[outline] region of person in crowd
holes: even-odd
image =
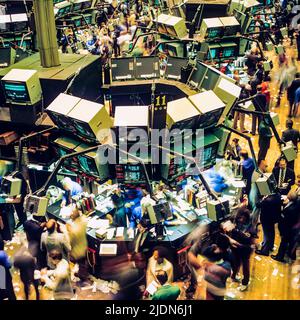
[[[300,135],[299,130],[293,128],[293,122],[291,119],[287,119],[286,122],[286,129],[282,134],[282,140],[285,142],[293,141],[292,142],[297,150],[298,150],[298,144],[300,141]]]
[[[245,150],[241,150],[240,152],[242,171],[242,175],[246,182],[245,194],[249,195],[249,194],[251,187],[251,181],[252,175],[255,169],[255,164],[253,159],[249,157],[248,152]]]
[[[268,112],[267,107],[267,99],[265,95],[265,94],[262,93],[262,87],[263,86],[259,85],[256,87],[257,93],[253,100],[253,103],[255,107],[255,111],[262,112]],[[252,113],[252,124],[251,133],[252,135],[256,135],[256,132],[262,119],[262,116]]]
[[[258,162],[258,169],[253,172],[251,180],[251,188],[249,196],[249,201],[252,211],[251,218],[253,227],[256,228],[258,223],[260,212],[260,210],[256,205],[260,198],[260,195],[257,187],[256,184],[257,179],[267,172],[268,165],[265,159],[259,159]]]
[[[245,127],[245,113],[235,111],[234,118],[233,128],[237,130],[238,120],[239,122],[240,131],[243,133],[248,133],[248,132]],[[240,95],[239,99],[242,100],[246,99],[250,96],[250,92],[251,88],[249,84],[246,85],[242,84],[244,85],[240,85],[242,89]]]
[[[210,243],[214,245],[214,251],[222,256],[222,259],[229,263],[231,267],[233,264],[233,257],[230,249],[230,245],[236,244],[236,241],[230,238],[223,233],[223,230],[213,224],[208,228],[199,228],[196,233],[191,235],[189,242],[184,243],[188,244],[190,243],[191,247],[188,252],[188,256],[189,268],[191,272],[191,285],[189,289],[191,292],[195,291],[197,284],[199,280],[199,271],[203,270],[201,262],[199,256],[203,255],[203,251],[206,246],[203,240],[203,233],[209,233],[211,239]]]
[[[259,144],[258,160],[261,160],[266,159],[268,151],[270,147],[272,136],[273,136],[272,131],[270,127],[270,119],[266,117],[261,120],[259,124],[259,128],[258,131],[259,135],[258,146]]]
[[[282,195],[287,195],[291,189],[291,188],[295,183],[295,174],[293,170],[287,166],[287,160],[284,158],[280,158],[279,163],[279,165],[273,169],[273,173],[278,186],[279,190]]]
[[[134,253],[145,253],[149,251],[150,246],[149,242],[151,239],[151,235],[148,229],[148,223],[143,219],[142,219],[138,222],[137,227],[138,230],[133,242],[134,247],[133,250]]]
[[[294,109],[293,112],[292,117],[297,117],[300,109],[299,110],[300,98],[300,88],[296,88],[298,89],[295,91]]]
[[[58,232],[58,227],[56,221],[52,219],[51,219],[47,222],[46,227],[47,231],[41,235],[41,250],[47,252],[47,264],[50,269],[54,269],[56,265],[52,263],[52,260],[49,255],[51,251],[55,249],[61,253],[64,260],[69,261],[69,253],[71,249],[71,247],[69,241],[65,235],[65,234]]]
[[[261,84],[261,93],[265,95],[266,99],[266,109],[268,110],[270,109],[271,95],[270,87],[271,77],[268,75],[264,77],[264,81]]]
[[[30,287],[32,283],[34,287],[36,295],[36,300],[39,300],[40,296],[39,291],[38,285],[39,287],[39,282],[35,277],[35,270],[37,269],[36,262],[36,257],[35,259],[24,244],[17,252],[14,256],[14,267],[20,270],[20,278],[24,286],[25,297],[27,301],[28,299],[29,301]]]
[[[296,91],[300,86],[300,74],[298,71],[295,76],[295,78],[287,89],[287,96],[289,103],[289,117],[291,117],[295,115],[295,95]]]
[[[177,299],[180,294],[180,288],[176,285],[170,285],[168,277],[167,272],[163,270],[160,270],[156,272],[155,276],[160,285],[160,286],[157,290],[152,297],[152,300],[177,300]]]
[[[76,207],[72,212],[71,216],[72,223],[67,223],[66,227],[71,245],[70,258],[71,261],[78,264],[79,268],[78,273],[74,275],[76,276],[83,282],[87,281],[89,276],[88,272],[87,257],[87,250],[88,246],[86,232],[87,234],[87,222],[85,216],[81,215],[79,210]]]
[[[300,195],[300,174],[298,174],[296,178],[297,178],[296,184],[297,186],[295,190],[295,191],[299,197]]]
[[[278,227],[280,232],[281,240],[280,245],[278,251],[276,255],[271,255],[271,258],[277,261],[281,262],[285,262],[284,258],[286,252],[291,259],[291,253],[293,246],[293,234],[292,229],[297,223],[299,219],[300,207],[299,197],[296,192],[290,191],[287,196],[287,200],[283,209],[281,216],[279,220]]]
[[[43,283],[45,283],[46,287],[52,290],[53,294],[54,300],[71,300],[74,296],[74,292],[72,287],[71,278],[71,274],[69,265],[68,261],[64,259],[62,253],[58,250],[54,249],[49,252],[49,259],[53,262],[51,263],[55,266],[54,270],[49,270],[43,269],[41,272],[41,279]]]
[[[147,272],[146,277],[147,286],[148,286],[154,281],[158,283],[159,283],[158,279],[156,277],[156,272],[160,270],[162,270],[166,272],[167,276],[167,283],[170,284],[173,282],[173,265],[166,258],[166,249],[162,247],[156,247],[153,252],[153,254],[150,258],[148,262]]]
[[[206,259],[200,263],[204,271],[204,279],[206,283],[206,300],[223,300],[226,292],[226,283],[227,279],[231,276],[231,266],[229,262],[224,260],[222,254],[218,252],[218,249],[216,245],[212,245],[203,250],[203,255]]]
[[[257,48],[252,48],[249,54],[247,55],[246,56],[246,60],[245,65],[246,65],[248,69],[247,68],[247,73],[251,76],[253,76],[255,73],[257,64],[260,60],[259,52]]]
[[[10,272],[11,266],[12,266],[7,254],[4,250],[4,242],[0,237],[0,301],[5,299],[12,300],[16,300],[16,297],[13,286],[11,273]]]
[[[31,215],[28,220],[24,222],[24,229],[28,243],[28,248],[31,255],[37,259],[37,269],[45,268],[46,264],[46,256],[41,250],[40,246],[42,233],[44,232],[46,225],[46,220],[44,216]]]
[[[262,225],[263,233],[263,240],[262,244],[261,249],[257,249],[255,252],[260,255],[268,256],[273,249],[275,237],[275,224],[279,222],[281,211],[281,205],[282,205],[280,193],[276,192],[264,197],[255,205],[261,210],[260,216],[260,220]]]
[[[10,204],[4,203],[0,203],[0,238],[7,241],[12,240],[13,233],[15,225],[14,214],[14,209],[12,205]]]
[[[242,149],[240,145],[239,144],[239,140],[238,138],[234,138],[230,147],[228,156],[228,160],[232,159],[233,160],[240,161],[240,152]]]
[[[127,225],[127,219],[126,210],[124,206],[125,205],[125,201],[124,196],[121,191],[120,189],[116,189],[112,195],[111,198],[113,202],[115,207],[114,220],[114,224],[118,227],[126,227]]]
[[[250,276],[250,259],[253,249],[255,242],[254,238],[255,230],[251,221],[251,215],[250,211],[246,208],[240,208],[237,212],[233,224],[233,228],[228,232],[229,236],[237,242],[232,248],[232,252],[234,257],[234,261],[233,265],[231,278],[235,281],[237,281],[237,275],[241,266],[242,266],[243,270],[243,277],[241,285],[238,289],[241,291],[245,291],[248,287]]]
[[[70,205],[72,202],[72,197],[80,194],[84,191],[83,190],[80,184],[71,180],[71,179],[72,178],[66,177],[61,181],[61,185],[64,191],[63,200],[62,198],[61,207],[62,207]]]

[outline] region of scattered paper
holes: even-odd
[[[273,276],[277,276],[279,270],[278,269],[274,269],[272,273]]]
[[[257,256],[255,256],[255,258],[257,261],[261,261],[263,259],[261,257]]]

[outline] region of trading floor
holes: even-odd
[[[300,300],[300,162],[298,149],[300,138],[300,22],[296,18],[293,6],[299,1],[173,0],[52,0],[16,0],[14,4],[0,0],[0,300],[161,300]]]

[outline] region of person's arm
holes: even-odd
[[[295,174],[293,170],[291,170],[290,173],[291,174],[291,178],[289,182],[289,187],[291,188],[295,183]]]
[[[199,269],[201,268],[201,264],[193,252],[189,251],[188,254],[188,259],[190,263],[194,268]]]

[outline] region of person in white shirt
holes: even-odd
[[[173,282],[173,266],[165,257],[165,252],[164,248],[160,247],[158,247],[154,249],[153,254],[150,258],[148,262],[148,264],[146,276],[147,287],[154,281],[158,283],[159,285],[159,282],[156,276],[157,271],[163,270],[167,273],[168,279],[167,283],[170,284]]]
[[[41,250],[43,251],[47,250],[47,264],[50,269],[54,269],[56,267],[55,266],[49,256],[50,252],[55,249],[61,252],[62,256],[64,260],[69,261],[69,253],[71,249],[71,247],[69,241],[65,235],[66,234],[60,233],[58,232],[57,228],[57,224],[55,220],[51,219],[46,223],[47,232],[43,233],[41,237]]]
[[[43,269],[41,272],[41,281],[45,283],[46,287],[53,290],[53,296],[54,300],[70,300],[74,296],[74,292],[72,286],[71,280],[71,276],[69,264],[63,257],[60,251],[54,249],[49,253],[49,257],[51,260],[53,265],[55,265],[55,270],[49,270]]]

